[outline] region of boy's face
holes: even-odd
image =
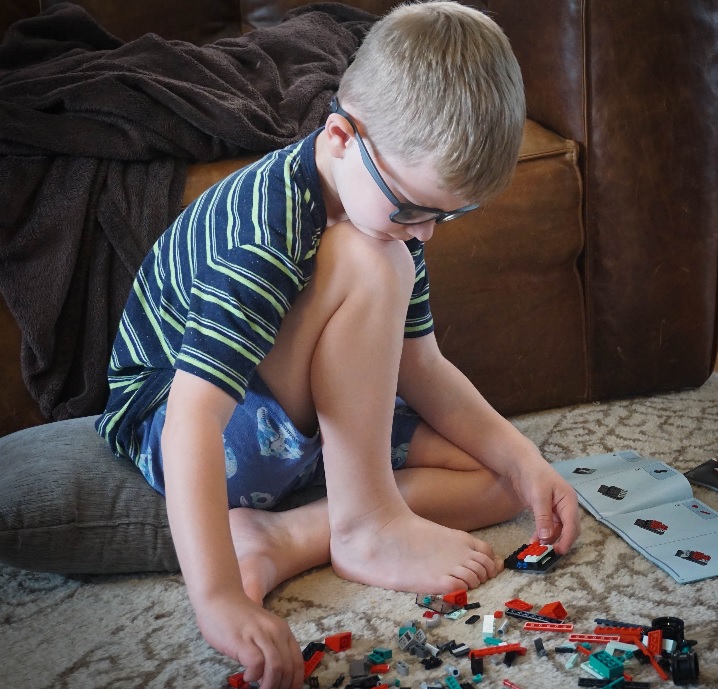
[[[458,208],[461,214],[475,207],[467,205],[453,193],[439,188],[437,172],[428,160],[416,165],[407,165],[392,156],[380,156],[368,140],[359,137],[357,131],[346,127],[347,119],[339,117],[343,121],[331,123],[331,116],[326,125],[329,138],[335,137],[335,155],[332,168],[335,191],[348,218],[357,228],[373,237],[386,240],[407,240],[415,237],[424,242],[432,236],[437,220],[434,216],[416,224],[402,224],[392,221],[401,209],[400,218],[418,219],[439,214],[439,221]],[[340,127],[341,131],[336,131],[334,127]]]

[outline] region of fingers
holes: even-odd
[[[286,686],[290,689],[301,689],[304,683],[304,663],[300,647],[290,632],[287,645],[287,664],[285,667],[289,669],[287,677],[288,682]]]
[[[553,542],[554,538],[554,521],[553,506],[550,495],[540,494],[532,506],[534,514],[536,529],[535,534],[541,544],[546,544]]]
[[[252,682],[260,680],[265,674],[265,654],[258,646],[244,646],[237,655],[236,659],[241,663],[244,668],[244,679],[248,682]]]
[[[247,682],[259,681],[261,689],[301,689],[304,679],[304,665],[302,655],[298,645],[290,632],[287,636],[279,635],[269,638],[261,638],[257,640],[256,645],[250,648],[243,648],[239,660],[245,668],[244,677]]]
[[[531,542],[540,542],[544,544],[553,544],[555,551],[561,555],[566,554],[580,533],[580,517],[575,495],[570,488],[556,500],[556,504],[551,506],[551,511],[549,515],[545,513],[546,508],[544,504],[534,510],[536,529],[531,538]],[[549,536],[545,537],[546,532],[550,532]]]
[[[560,520],[561,528],[560,536],[555,544],[555,550],[561,554],[565,554],[578,537],[580,530],[580,517],[578,509],[578,505],[575,496],[575,492],[568,494],[564,500],[560,501],[557,507],[557,513]]]

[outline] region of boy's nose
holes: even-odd
[[[421,241],[424,242],[428,241],[433,235],[435,226],[435,221],[428,222],[410,226],[410,234]]]

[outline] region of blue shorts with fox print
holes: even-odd
[[[250,381],[244,403],[237,405],[223,435],[229,507],[270,508],[292,492],[311,486],[325,483],[319,431],[309,438],[296,429],[269,389],[257,374]],[[142,422],[137,432],[141,448],[138,466],[150,485],[161,494],[165,494],[162,456],[160,442],[166,411],[166,402]],[[411,440],[420,420],[416,413],[397,396],[393,421],[391,447],[391,464],[395,471],[404,465]]]

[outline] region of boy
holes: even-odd
[[[263,689],[302,686],[302,656],[287,624],[261,607],[263,597],[282,580],[329,560],[340,576],[364,583],[412,592],[440,592],[475,587],[498,574],[502,564],[489,545],[466,532],[510,518],[528,504],[536,515],[537,536],[565,552],[578,535],[576,494],[539,455],[537,448],[495,412],[457,369],[440,355],[433,333],[422,247],[438,223],[472,210],[507,185],[517,158],[525,113],[520,71],[507,41],[496,25],[481,13],[449,1],[399,7],[372,28],[344,77],[325,126],[310,137],[228,177],[193,203],[157,242],[139,272],[121,322],[110,366],[111,398],[97,426],[117,454],[132,457],[152,486],[165,494],[174,543],[200,629],[210,645],[245,665],[247,681],[261,679]],[[326,481],[327,498],[284,513],[258,511],[319,477]]]

